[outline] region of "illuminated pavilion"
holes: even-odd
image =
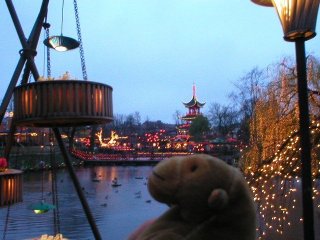
[[[196,88],[194,83],[193,86],[193,92],[192,99],[188,102],[183,102],[184,106],[188,109],[188,113],[187,111],[186,115],[182,116],[181,119],[183,122],[179,127],[178,125],[178,130],[179,134],[183,135],[187,135],[190,127],[190,125],[195,118],[200,115],[201,115],[200,109],[205,105],[205,102],[201,103],[203,102],[198,101],[196,94]]]

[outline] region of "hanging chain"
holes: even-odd
[[[50,79],[51,77],[51,68],[50,53],[50,49],[51,48],[47,47],[47,78]],[[49,28],[47,28],[46,31],[46,38],[49,38]]]
[[[79,17],[77,2],[78,1],[74,0],[74,8],[76,21],[77,29],[78,40],[80,45],[79,44],[80,55],[81,63],[83,78],[84,80],[88,80],[86,68],[84,53],[82,41],[81,32]]]
[[[51,67],[50,52],[50,48],[48,47],[46,47],[47,53],[46,51],[47,55],[47,75],[48,81],[51,77]],[[43,26],[45,30],[46,39],[49,39],[49,32],[50,24],[46,22],[43,25]]]
[[[51,164],[52,180],[52,201],[54,206],[55,204],[55,209],[53,209],[54,215],[54,220],[55,234],[61,233],[60,232],[60,220],[59,201],[58,195],[57,176],[57,165],[55,157],[54,147],[53,146],[53,142],[51,142],[50,145],[50,160]],[[50,136],[51,134],[51,128],[50,130]]]
[[[63,30],[64,16],[64,0],[62,2],[62,9],[61,24],[61,37],[63,34]]]

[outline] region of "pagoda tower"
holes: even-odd
[[[192,99],[188,102],[183,102],[184,106],[188,109],[188,111],[185,116],[183,116],[182,115],[181,120],[183,120],[183,124],[178,127],[180,135],[181,134],[187,134],[191,123],[197,116],[201,115],[200,108],[201,108],[205,105],[205,101],[204,103],[198,101],[196,94],[196,87],[194,83],[192,88],[193,92]]]

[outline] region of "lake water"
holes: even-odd
[[[132,231],[145,221],[158,216],[167,210],[167,206],[159,203],[152,199],[147,190],[146,179],[152,171],[152,166],[97,166],[95,167],[84,167],[76,168],[76,173],[83,188],[93,216],[103,240],[125,240]],[[27,208],[31,204],[40,202],[42,197],[42,182],[43,184],[43,196],[49,204],[52,200],[51,180],[52,176],[50,171],[24,173],[24,198],[22,203],[15,204],[10,207],[7,229],[5,239],[3,236],[8,208],[4,207],[0,208],[0,240],[28,240],[39,237],[43,234],[54,235],[54,217],[52,211],[37,215]],[[74,240],[93,240],[94,237],[73,184],[66,169],[60,169],[57,173],[57,180],[60,218],[60,232],[67,238]],[[281,236],[263,222],[260,222],[260,228],[268,233],[261,239],[268,240],[302,240],[302,222],[298,220],[301,216],[300,197],[300,185],[297,185],[296,197],[298,206],[290,212],[287,219],[280,222],[292,222],[291,226],[283,225],[283,232]],[[320,231],[318,227],[320,223],[319,196],[315,200],[315,220],[316,240],[320,240]],[[275,203],[287,208],[293,205],[290,199],[283,202]],[[121,186],[116,188],[111,186],[112,180],[116,177]],[[97,175],[99,182],[92,181]],[[317,180],[317,190],[320,185]],[[269,211],[269,218],[273,216]]]
[[[98,228],[103,239],[121,240],[126,239],[129,234],[142,223],[146,220],[157,216],[167,209],[166,206],[155,201],[151,197],[148,192],[146,184],[146,179],[152,170],[151,166],[128,167],[114,166],[105,166],[101,167],[81,168],[76,169],[76,173],[83,188],[92,213],[96,221]],[[29,204],[40,202],[42,197],[42,172],[24,173],[24,198],[22,203],[15,204],[10,207],[9,216],[9,220],[6,233],[6,240],[11,240],[30,239],[39,237],[43,234],[54,235],[53,213],[52,211],[42,214],[34,214],[33,211],[28,209]],[[66,238],[81,240],[94,239],[91,229],[84,212],[79,199],[67,170],[63,169],[57,172],[57,179],[60,219],[60,231]],[[43,175],[43,193],[46,202],[51,203],[52,199],[51,192],[51,174],[47,170]],[[0,238],[2,238],[8,208],[3,206],[0,210]],[[121,186],[116,188],[111,186],[112,181],[116,176]],[[95,175],[99,176],[100,182],[96,182],[92,181]]]

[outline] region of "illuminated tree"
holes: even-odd
[[[297,128],[298,121],[297,117],[296,92],[291,86],[287,84],[283,78],[290,78],[293,76],[283,76],[282,72],[280,75],[280,79],[276,79],[265,87],[260,89],[260,96],[255,103],[255,109],[249,122],[250,130],[250,135],[249,150],[246,157],[246,164],[251,167],[251,170],[258,170],[264,162],[273,157],[277,151],[279,146],[285,138],[289,136],[291,131]]]
[[[301,214],[295,211],[301,195],[297,195],[298,189],[300,189],[300,146],[298,128],[298,114],[296,80],[296,70],[294,65],[289,59],[285,59],[280,63],[266,70],[269,72],[270,83],[260,89],[260,95],[256,100],[253,113],[250,119],[250,139],[248,147],[243,152],[241,162],[241,166],[248,180],[254,195],[258,208],[260,222],[259,233],[259,239],[276,239],[293,225],[297,228],[302,220]],[[313,192],[316,205],[319,209],[319,181],[315,180],[319,177],[319,172],[320,122],[319,124],[320,88],[319,82],[320,76],[320,66],[318,61],[314,57],[308,56],[308,84],[310,101],[309,104],[311,122],[310,129],[311,133],[312,155],[312,173],[314,180]]]

